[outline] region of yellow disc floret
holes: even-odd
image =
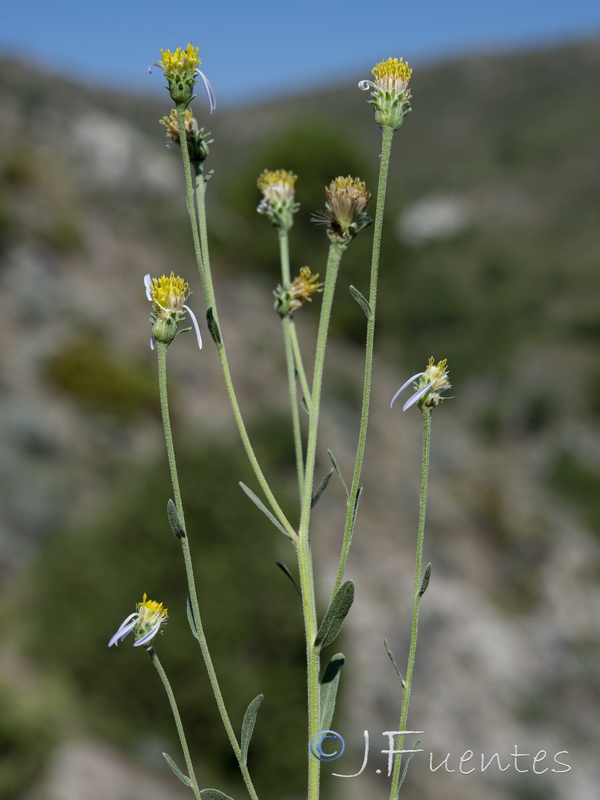
[[[180,311],[189,292],[189,286],[181,277],[175,276],[172,271],[169,277],[162,275],[159,279],[153,278],[149,288],[152,296],[152,300],[157,310],[165,312],[175,312]]]
[[[274,193],[279,196],[293,196],[295,183],[297,179],[297,175],[288,170],[279,169],[274,171],[265,169],[258,178],[257,185],[266,197]]]
[[[429,391],[438,395],[443,391],[451,387],[451,385],[448,379],[447,358],[435,364],[433,356],[431,356],[427,367],[423,374],[421,381],[423,385],[434,382]]]
[[[184,49],[178,47],[175,51],[161,49],[161,59],[158,63],[160,67],[164,70],[166,76],[177,74],[188,73],[193,74],[200,64],[199,52],[199,48],[190,44]]]
[[[377,87],[389,91],[403,92],[408,84],[412,75],[412,71],[407,62],[404,62],[402,58],[390,58],[385,61],[380,62],[376,64],[372,71]]]
[[[140,616],[140,624],[150,624],[151,627],[157,623],[160,620],[168,618],[168,609],[164,607],[162,603],[147,599],[147,595],[145,592],[141,602],[137,603],[137,609]]]

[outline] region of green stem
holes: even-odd
[[[291,330],[293,323],[289,314],[282,318],[282,325],[288,380],[288,386],[290,398],[294,444],[299,491],[299,497],[302,497],[304,481],[303,447],[298,402],[296,372]],[[282,283],[283,289],[288,289],[290,284],[290,271],[288,230],[279,230],[279,242]]]
[[[203,170],[201,165],[196,165],[196,200],[197,220],[200,239],[201,261],[198,265],[203,282],[207,308],[212,308],[215,319],[218,323],[218,316],[216,306],[215,296],[210,263],[207,223],[205,209],[206,181]]]
[[[420,593],[422,582],[422,561],[427,499],[431,429],[431,413],[430,409],[423,409],[423,443],[420,502],[414,583],[413,608],[410,645],[401,712],[399,727],[400,732],[406,730],[415,659],[418,633],[418,621],[420,602]],[[402,759],[402,755],[398,754],[395,760],[390,795],[390,800],[396,800],[399,794]],[[399,736],[396,750],[402,750],[405,736]]]
[[[210,264],[205,201],[206,182],[201,167],[196,167],[196,184],[195,205],[193,187],[191,205],[189,199],[189,194],[191,183],[191,170],[189,185],[186,171],[186,188],[188,192],[188,210],[194,238],[196,259],[207,307],[211,311],[218,330],[220,341],[216,343],[227,392],[241,439],[248,458],[259,484],[275,515],[294,540],[298,536],[277,502],[270,488],[256,457],[245,426],[235,392],[226,351],[221,332]],[[186,158],[189,166],[189,153],[182,147],[182,156],[185,172]],[[199,242],[196,249],[196,238]]]
[[[181,718],[171,685],[160,661],[153,647],[148,647],[146,650],[164,686],[169,702],[177,730],[191,785],[196,800],[201,800],[201,795],[195,774]]]
[[[210,307],[210,297],[207,291],[208,283],[206,279],[206,265],[203,260],[199,229],[195,213],[194,190],[194,179],[192,173],[192,168],[187,145],[187,138],[185,128],[186,104],[178,104],[176,108],[180,141],[180,147],[184,172],[186,189],[186,203],[191,225],[192,235],[195,255],[201,279],[201,283],[207,306]]]
[[[242,756],[241,749],[228,714],[208,646],[202,623],[193,570],[189,541],[187,533],[180,539],[182,548],[189,594],[198,641],[216,703],[231,746],[234,752],[250,797],[254,800],[258,800],[247,766]],[[185,521],[175,457],[168,402],[166,361],[168,345],[157,341],[159,390],[164,431],[171,478],[176,507],[182,527],[186,530]]]
[[[295,362],[295,366],[299,378],[304,400],[309,415],[312,403],[310,390],[304,367],[303,360],[298,339],[296,326],[293,318],[290,318],[291,322],[290,327],[290,332]]]
[[[382,152],[381,152],[372,253],[369,302],[371,310],[371,316],[367,323],[366,347],[362,407],[356,458],[352,482],[348,499],[341,556],[332,595],[333,597],[342,584],[346,564],[352,539],[355,517],[355,506],[357,498],[365,449],[369,414],[372,376],[374,339],[379,267],[384,211],[392,141],[394,130],[387,125],[383,130]]]
[[[317,630],[317,623],[315,593],[312,559],[309,537],[309,528],[316,455],[316,448],[323,373],[330,318],[337,276],[345,246],[337,243],[331,243],[329,252],[317,341],[311,397],[312,401],[309,427],[299,534],[297,551],[306,641],[308,710],[308,741],[320,730],[320,692],[319,683],[320,661],[320,649],[314,646]],[[320,763],[308,750],[308,800],[319,800]]]

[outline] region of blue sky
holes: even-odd
[[[364,73],[377,61],[390,56],[403,56],[413,66],[449,55],[541,45],[600,33],[600,5],[586,0],[506,0],[497,3],[484,0],[425,1],[372,0],[368,2],[320,0],[244,2],[193,0],[99,0],[51,0],[12,1],[3,12],[0,49],[23,54],[46,66],[99,83],[157,93],[162,86],[160,70],[149,78],[145,66],[159,58],[159,49],[186,45],[189,40],[199,46],[204,69],[214,86],[221,106],[261,98]]]

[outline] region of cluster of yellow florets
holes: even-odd
[[[137,611],[139,615],[139,620],[138,624],[141,628],[147,626],[151,628],[160,620],[168,618],[168,610],[162,604],[152,600],[147,599],[147,595],[145,592],[141,602],[137,603]]]
[[[169,277],[163,275],[159,279],[153,278],[149,287],[153,302],[158,312],[176,312],[180,311],[189,293],[189,286],[181,277],[175,276],[172,271]]]
[[[390,58],[385,61],[380,62],[373,68],[372,73],[374,77],[377,88],[387,91],[399,93],[404,92],[409,82],[412,75],[412,71],[407,62],[404,62],[402,58]]]
[[[187,74],[192,75],[201,63],[199,56],[199,48],[189,43],[185,49],[178,47],[175,51],[165,50],[161,50],[161,60],[157,63],[163,70],[167,78],[176,75],[182,76]]]
[[[324,284],[318,282],[319,274],[313,274],[308,266],[305,266],[300,269],[300,273],[290,285],[290,290],[292,310],[298,308],[306,301],[311,301],[311,295],[317,292],[322,292]]]
[[[167,138],[179,145],[180,143],[180,138],[177,111],[176,109],[172,109],[169,116],[162,117],[159,121],[161,125],[165,126]],[[185,110],[185,128],[188,135],[197,127],[197,124],[190,108]]]
[[[439,401],[439,394],[447,389],[451,387],[448,377],[447,362],[447,358],[435,364],[433,356],[430,357],[428,365],[420,380],[420,385],[426,385],[433,382],[429,390],[432,395],[436,395],[436,399],[435,406]]]
[[[297,176],[290,171],[280,169],[272,171],[265,169],[258,178],[257,185],[263,194],[266,200],[270,202],[286,199],[292,199],[294,195],[294,189]]]

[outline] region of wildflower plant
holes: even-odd
[[[296,556],[298,580],[285,568],[301,599],[307,666],[307,728],[302,734],[307,746],[307,800],[319,800],[321,762],[310,745],[331,727],[344,657],[338,652],[323,669],[322,650],[336,640],[354,601],[354,582],[345,579],[345,569],[358,514],[370,404],[380,253],[392,138],[409,112],[411,68],[401,59],[391,58],[374,66],[373,81],[361,81],[360,88],[370,89],[375,118],[383,133],[374,213],[369,210],[371,194],[359,176],[335,176],[324,190],[324,211],[314,213],[313,220],[325,226],[327,249],[324,269],[319,273],[304,265],[292,280],[289,232],[300,207],[295,198],[296,175],[287,169],[263,170],[256,183],[262,195],[256,211],[269,219],[277,236],[281,275],[274,293],[274,307],[281,320],[290,402],[291,430],[297,474],[297,511],[294,518],[284,512],[257,458],[240,409],[231,372],[213,283],[206,218],[206,191],[209,174],[204,173],[209,141],[189,108],[198,76],[204,81],[211,113],[215,106],[214,92],[199,68],[198,49],[189,44],[186,49],[163,50],[156,66],[163,70],[175,108],[162,119],[169,143],[181,153],[190,225],[201,287],[205,303],[207,329],[216,348],[234,420],[256,481],[258,492],[240,482],[242,491],[286,539]],[[351,286],[351,294],[366,315],[366,339],[361,412],[352,478],[346,483],[333,452],[329,451],[332,468],[317,486],[315,474],[320,414],[330,322],[341,265],[348,247],[373,221],[373,235],[368,297]],[[195,581],[191,551],[194,532],[187,529],[171,427],[167,381],[167,349],[184,329],[180,328],[188,313],[201,346],[200,329],[187,301],[190,293],[188,284],[173,274],[144,279],[147,299],[151,302],[151,335],[157,354],[159,395],[173,496],[167,503],[167,521],[181,547],[189,597],[186,611],[191,632],[200,650],[224,729],[238,764],[248,798],[259,799],[248,765],[248,753],[263,694],[250,701],[239,731],[229,715],[204,630],[200,600]],[[422,570],[423,547],[429,461],[431,415],[449,386],[446,360],[435,363],[431,358],[426,368],[409,379],[391,400],[414,383],[414,391],[403,408],[419,407],[424,421],[421,491],[410,648],[400,710],[400,731],[406,728],[415,661],[419,606],[430,579],[431,565]],[[312,511],[335,472],[344,487],[346,500],[341,552],[325,615],[318,617],[315,594],[315,567],[311,545]],[[127,617],[109,642],[112,646],[134,632],[134,646],[146,648],[165,688],[178,732],[186,767],[186,774],[165,754],[172,771],[198,798],[231,799],[217,789],[200,789],[172,688],[154,648],[168,611],[145,596],[135,612]],[[305,367],[303,345],[293,319],[303,304],[319,300],[320,310],[311,375]],[[396,753],[389,798],[397,798],[409,762],[402,768],[402,753]],[[395,659],[387,649],[398,675]]]

